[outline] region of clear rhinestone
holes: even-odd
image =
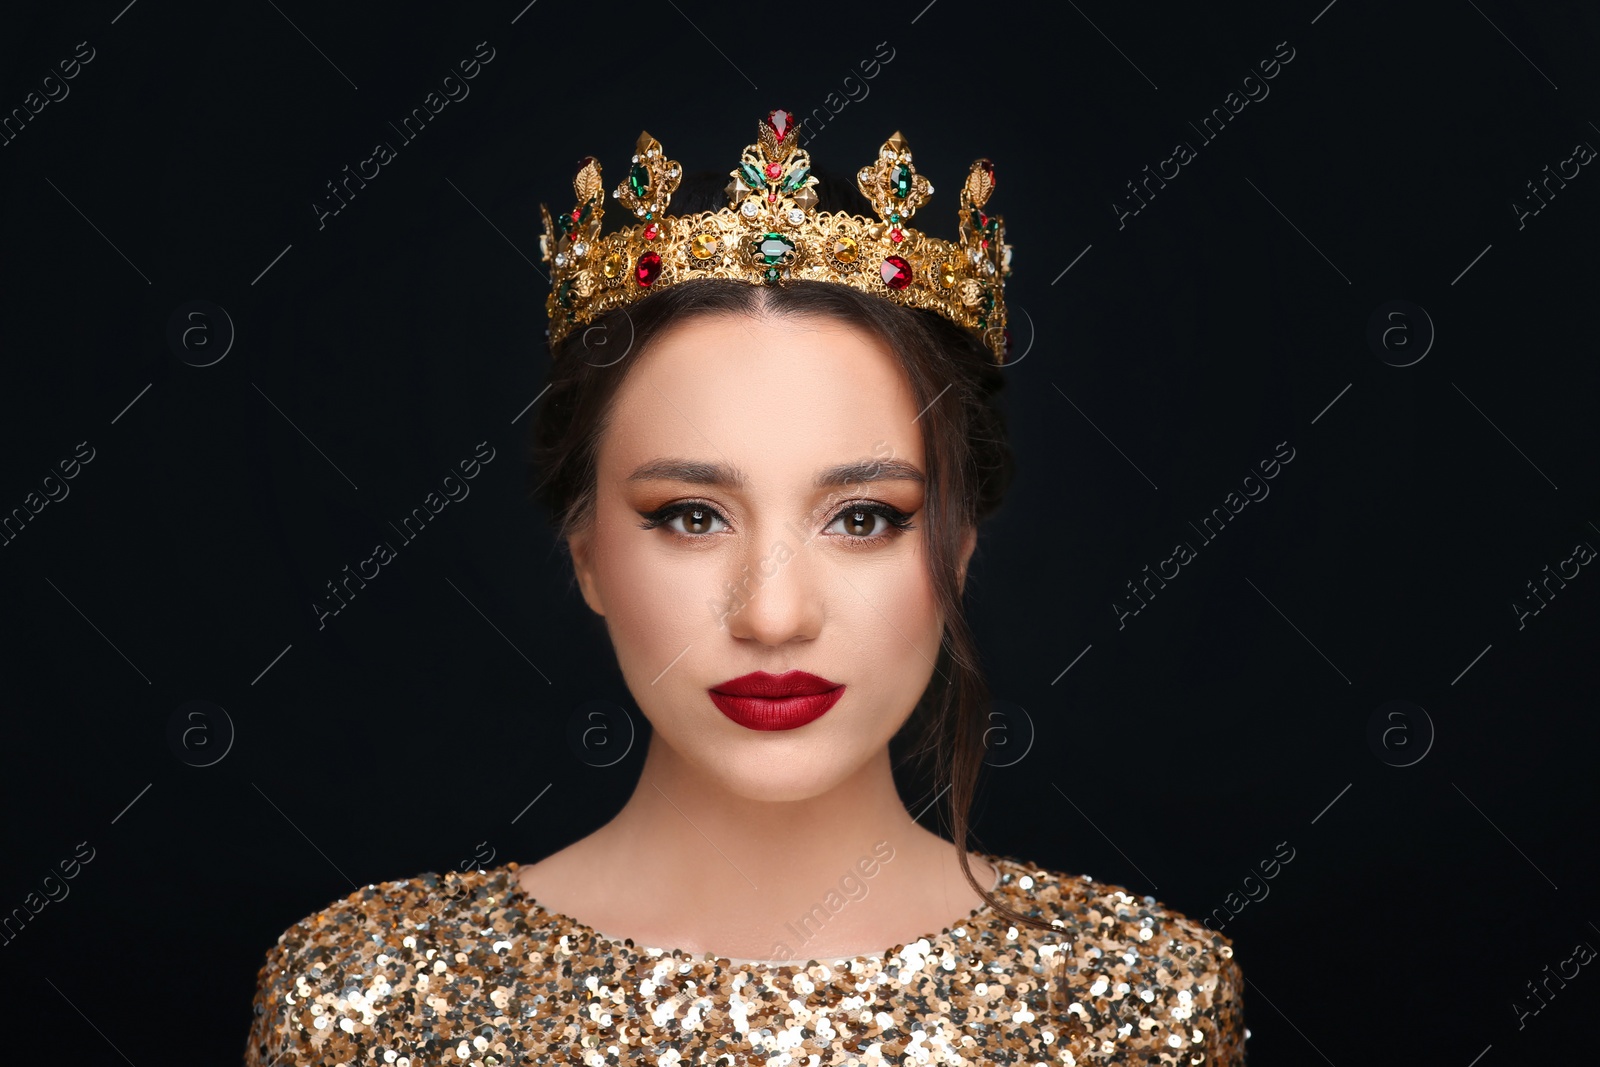
[[[657,150],[653,148],[649,148],[646,153],[647,157],[653,157],[657,154]]]
[[[747,200],[740,206],[741,213],[747,217],[753,217],[758,213],[758,208],[754,201]]]
[[[555,257],[555,264],[557,267],[561,267],[565,265],[567,260],[565,253],[557,253]]]
[[[805,216],[805,212],[798,208],[793,208],[788,213],[788,217],[790,222],[797,225],[803,223]]]
[[[669,169],[669,176],[674,177],[678,177],[680,172],[678,167],[675,166]]]
[[[967,250],[969,258],[974,265],[980,264],[982,258],[981,254],[977,248],[969,247]]]
[[[631,158],[631,162],[638,162],[640,157],[635,153]]]
[[[572,250],[575,256],[582,257],[586,252],[588,247],[585,242],[580,241],[573,245]]]

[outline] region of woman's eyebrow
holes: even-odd
[[[668,458],[649,461],[636,468],[626,479],[630,482],[639,481],[666,480],[741,489],[747,482],[746,476],[736,468],[720,464]]]
[[[868,460],[855,463],[840,465],[825,469],[817,474],[815,485],[819,488],[823,488],[886,480],[909,480],[921,484],[925,482],[924,474],[915,466],[907,462],[895,460]]]
[[[646,461],[628,476],[627,481],[667,480],[729,488],[742,488],[748,484],[748,478],[738,468],[723,464],[671,458]],[[818,489],[886,480],[907,480],[925,484],[925,475],[914,465],[900,460],[866,460],[825,468],[817,474],[814,483]]]

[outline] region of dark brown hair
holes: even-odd
[[[739,280],[709,278],[680,282],[574,329],[553,352],[549,386],[531,430],[527,490],[546,507],[561,544],[592,521],[596,495],[597,455],[615,396],[628,371],[656,336],[694,316],[731,313],[829,317],[863,328],[886,342],[909,379],[923,431],[927,482],[923,522],[933,589],[946,623],[933,678],[896,740],[910,740],[909,761],[933,782],[949,782],[949,820],[963,876],[992,907],[1012,921],[1051,931],[1054,927],[1004,906],[972,875],[967,850],[970,812],[982,769],[990,695],[963,610],[957,562],[964,532],[997,510],[1014,472],[998,398],[1004,377],[980,338],[933,312],[905,307],[840,283],[801,280],[759,285]],[[687,213],[721,207],[721,176],[688,175],[673,200],[674,210]],[[873,213],[853,185],[822,174],[818,209]],[[855,196],[828,195],[842,187]]]

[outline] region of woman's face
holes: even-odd
[[[589,607],[604,616],[626,683],[661,744],[701,775],[743,798],[798,801],[827,792],[882,750],[907,718],[931,678],[943,634],[924,541],[925,464],[921,428],[940,416],[937,403],[921,414],[899,361],[877,336],[829,317],[726,314],[694,316],[657,336],[621,385],[599,448],[594,522],[571,541],[580,586]],[[779,706],[762,698],[729,701],[711,690],[755,671],[777,676],[798,669],[844,687],[824,714],[800,726],[759,729],[735,720],[738,715],[766,715]],[[959,560],[962,575],[974,541],[970,530]]]

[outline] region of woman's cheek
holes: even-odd
[[[716,597],[716,566],[711,553],[677,550],[665,543],[670,536],[658,530],[643,532],[629,528],[608,538],[600,565],[607,577],[604,595],[610,629],[619,636],[624,636],[630,648],[648,653],[676,643],[673,655],[717,622],[707,603]]]
[[[852,658],[881,665],[905,664],[914,672],[927,669],[936,655],[941,634],[936,603],[926,572],[926,562],[919,554],[909,552],[853,561],[848,558],[828,570],[837,572],[830,596],[835,609],[829,613],[833,647],[850,648]],[[902,683],[899,669],[879,679],[898,688]]]
[[[876,604],[909,636],[916,632],[926,636],[931,629],[937,632],[937,603],[928,572],[928,562],[918,543],[912,542],[893,564],[883,569],[881,590]],[[901,648],[905,648],[905,641],[900,641]]]

